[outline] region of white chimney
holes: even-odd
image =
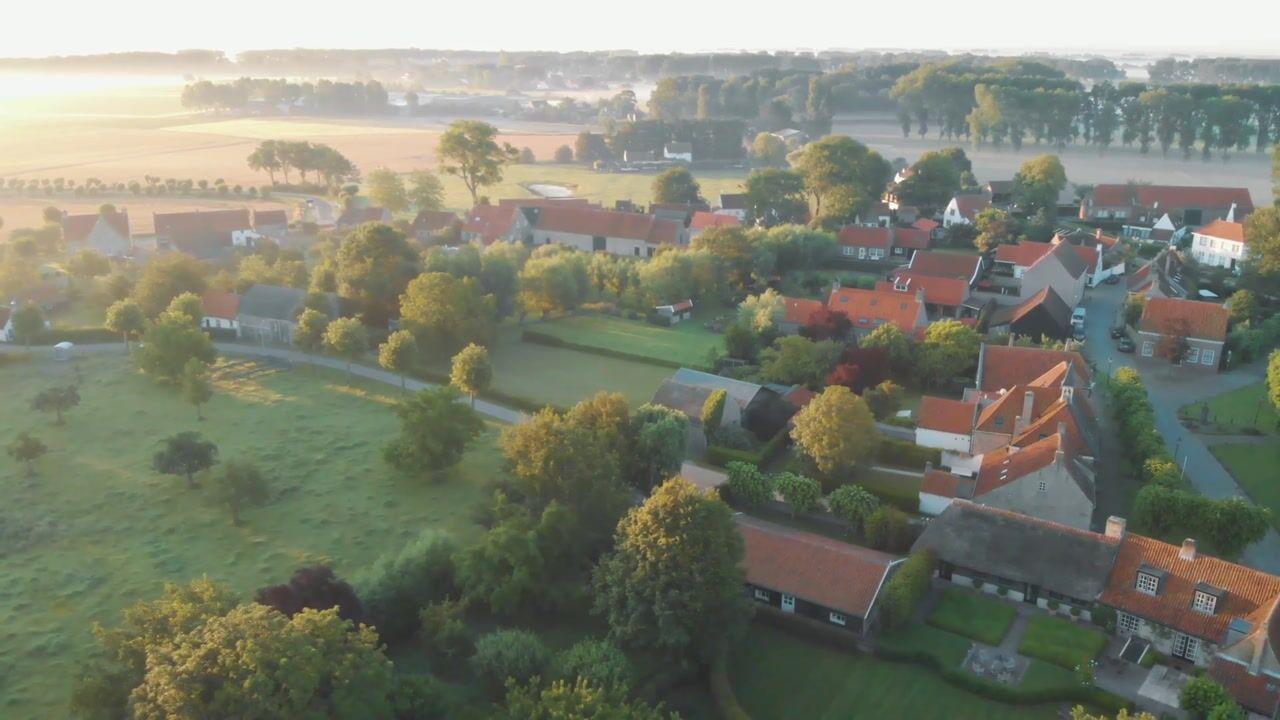
[[[1237,203],[1233,202],[1225,218],[1226,221],[1233,222],[1235,221],[1235,212],[1237,207]]]
[[[1029,424],[1033,418],[1032,414],[1035,398],[1034,392],[1028,390],[1024,392],[1021,413],[1021,420]],[[1015,428],[1019,431],[1022,429],[1015,424]]]
[[[1196,558],[1197,549],[1196,540],[1188,538],[1183,541],[1179,554],[1179,559],[1191,561]]]
[[[1058,467],[1062,467],[1065,459],[1065,448],[1067,444],[1066,426],[1064,422],[1059,422],[1057,428],[1058,446],[1055,452],[1055,457],[1054,462]]]
[[[1123,539],[1126,532],[1126,522],[1125,518],[1114,516],[1109,516],[1106,522],[1105,529],[1106,537],[1117,539]]]

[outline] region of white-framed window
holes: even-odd
[[[754,598],[759,601],[768,602],[771,600],[771,595],[769,591],[759,588],[754,589]]]
[[[1144,341],[1142,348],[1142,356],[1148,358],[1153,356],[1154,347],[1154,343],[1151,341]]]
[[[884,255],[884,251],[881,249],[872,249],[870,252],[871,259],[877,260],[882,259]]]
[[[1208,366],[1212,366],[1215,362],[1215,350],[1209,349],[1204,349],[1201,354],[1201,364]]]
[[[1135,616],[1122,612],[1117,615],[1118,627],[1123,631],[1131,633],[1137,633],[1140,629],[1140,620]]]
[[[1141,572],[1137,573],[1136,588],[1139,592],[1150,595],[1156,595],[1159,587],[1159,580],[1156,576]]]
[[[1188,349],[1185,359],[1185,362],[1192,364],[1197,364],[1200,360],[1200,349],[1193,347]]]
[[[1198,590],[1194,592],[1193,601],[1193,607],[1196,611],[1207,614],[1214,614],[1216,606],[1216,597],[1208,593]]]
[[[842,626],[846,626],[847,622],[846,616],[840,613],[832,611],[829,615],[830,622]]]
[[[846,256],[850,256],[854,254],[852,247],[846,246],[842,246],[842,253]]]
[[[858,259],[866,259],[867,250],[865,247],[858,247]]]

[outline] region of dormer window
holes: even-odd
[[[994,420],[995,426],[999,427],[1003,426],[1004,422],[1004,416],[996,416]]]
[[[1157,573],[1144,570],[1139,570],[1137,574],[1136,585],[1136,589],[1142,593],[1154,596],[1158,594],[1160,583],[1160,577]]]
[[[1195,611],[1205,614],[1212,615],[1216,613],[1217,607],[1225,593],[1221,589],[1214,587],[1202,582],[1197,584],[1194,589],[1192,606]]]

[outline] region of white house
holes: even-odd
[[[1246,241],[1244,224],[1227,220],[1216,220],[1192,232],[1191,253],[1201,264],[1214,267],[1223,267],[1238,272],[1240,263],[1244,260],[1246,251],[1245,247]]]
[[[671,142],[664,145],[663,152],[664,159],[689,163],[693,162],[692,144],[687,142]]]
[[[240,296],[234,293],[222,291],[209,290],[204,292],[202,296],[203,313],[201,327],[205,329],[221,329],[239,331],[238,317],[240,301]]]
[[[955,195],[943,211],[943,226],[948,228],[954,225],[971,225],[980,211],[991,206],[991,196],[984,194]]]

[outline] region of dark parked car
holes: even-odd
[[[1121,326],[1114,326],[1110,328],[1110,337],[1113,339],[1118,339],[1124,335],[1124,328]]]
[[[1080,325],[1075,325],[1073,329],[1073,339],[1077,341],[1084,341],[1086,338],[1085,329],[1082,324]]]
[[[1132,339],[1127,336],[1122,336],[1117,344],[1117,351],[1124,353],[1131,353],[1135,350],[1135,345]]]

